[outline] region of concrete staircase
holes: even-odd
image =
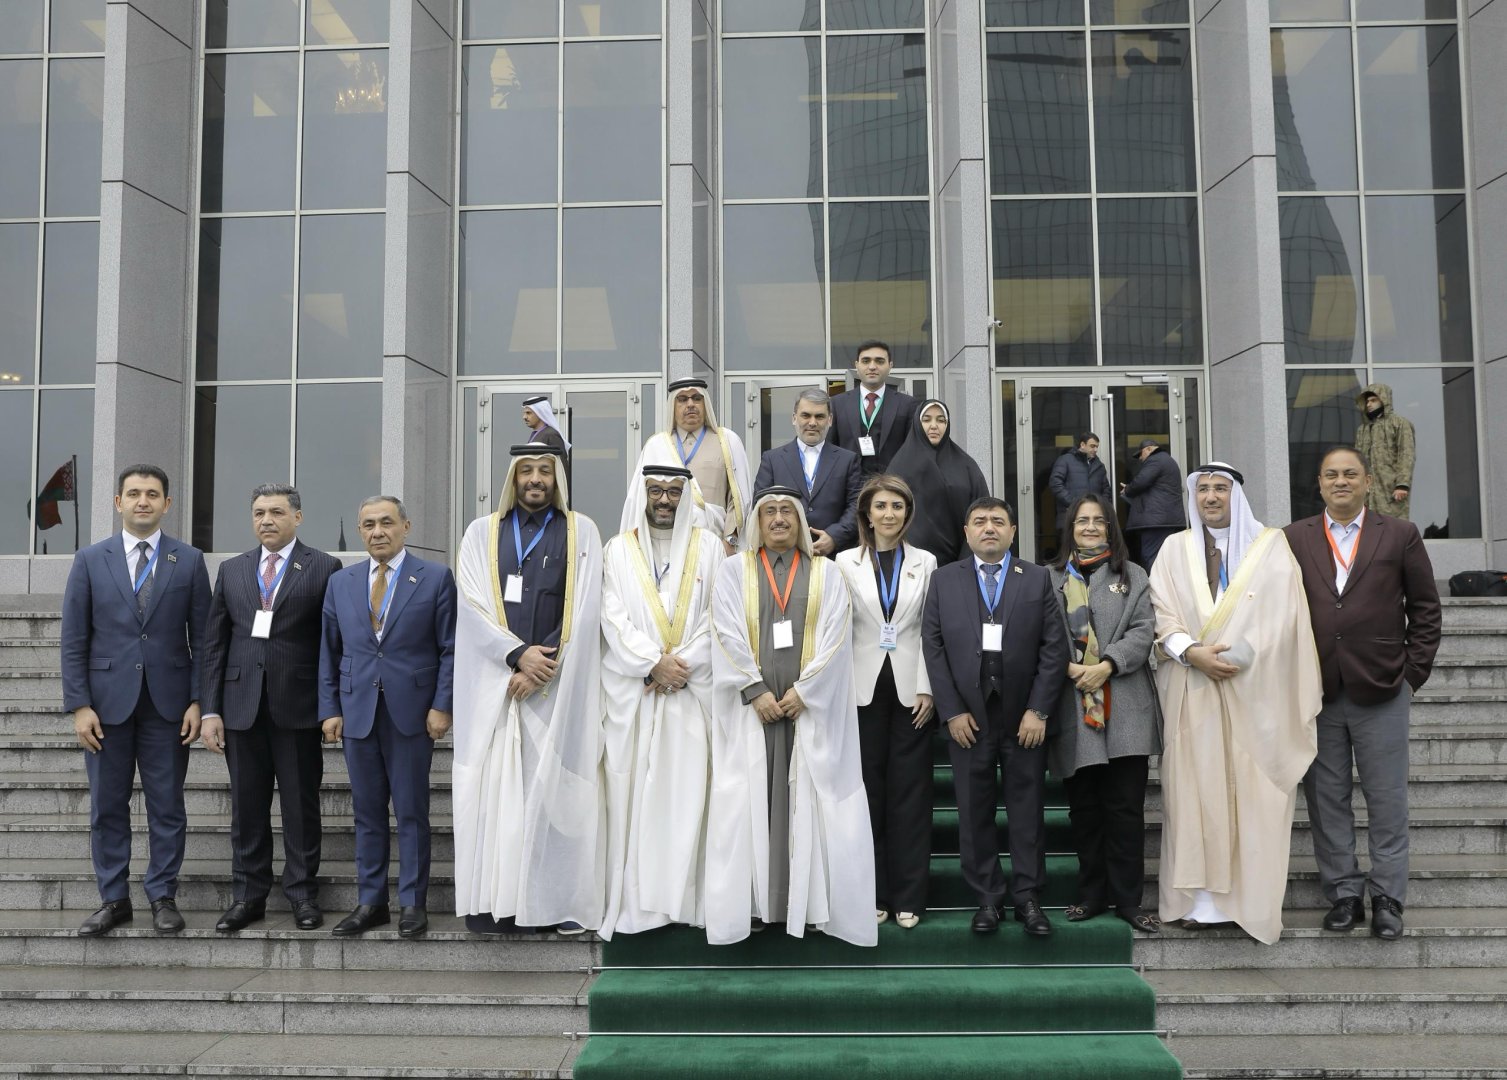
[[[564,1033],[586,1030],[586,993],[601,956],[595,940],[530,934],[480,941],[445,913],[453,898],[448,747],[436,753],[431,931],[422,941],[402,942],[393,926],[352,941],[295,929],[278,895],[266,921],[236,936],[217,935],[212,924],[230,900],[228,783],[223,760],[195,747],[188,780],[189,840],[178,900],[190,927],[178,937],[158,937],[142,914],[145,820],[137,805],[136,923],[101,939],[80,939],[75,928],[98,903],[88,856],[88,794],[81,757],[60,707],[56,598],[30,597],[0,603],[0,1078],[152,1075],[403,1077],[569,1076],[576,1045]],[[1507,1077],[1507,602],[1446,601],[1446,641],[1434,678],[1414,702],[1412,744],[1413,856],[1406,936],[1395,944],[1320,931],[1321,902],[1301,800],[1288,893],[1288,927],[1279,946],[1263,948],[1235,932],[1167,932],[1137,941],[1135,959],[1158,992],[1158,1015],[1190,1077]],[[323,904],[336,917],[354,904],[353,825],[343,759],[331,750],[326,760]],[[1159,842],[1159,792],[1153,778],[1146,849],[1153,881]]]

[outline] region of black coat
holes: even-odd
[[[1070,506],[1081,495],[1092,493],[1102,496],[1106,507],[1114,507],[1114,500],[1104,463],[1096,456],[1091,458],[1075,448],[1061,455],[1054,464],[1050,474],[1049,486],[1056,499],[1057,528],[1060,532]]]
[[[859,461],[855,454],[828,443],[822,449],[813,486],[804,501],[808,527],[826,531],[835,545],[834,553],[854,546],[857,542],[856,505],[862,482]],[[762,457],[753,488],[756,493],[771,485],[783,485],[799,491],[806,491],[803,461],[795,440],[767,451]]]
[[[1185,528],[1186,523],[1182,474],[1174,459],[1164,450],[1156,449],[1142,462],[1135,476],[1125,487],[1122,495],[1131,505],[1125,529],[1152,528]]]
[[[887,386],[879,404],[879,410],[871,430],[875,443],[875,455],[867,457],[861,456],[859,438],[864,434],[861,413],[865,392],[860,384],[857,388],[838,394],[831,398],[832,423],[827,433],[827,442],[845,449],[859,456],[861,472],[864,478],[888,471],[890,463],[907,438],[917,412],[917,399],[891,386]]]

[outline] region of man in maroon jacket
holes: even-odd
[[[1303,782],[1323,891],[1332,907],[1322,922],[1326,930],[1349,931],[1364,919],[1363,891],[1372,893],[1371,935],[1390,941],[1400,936],[1408,875],[1408,732],[1410,696],[1427,681],[1441,637],[1441,611],[1433,570],[1418,530],[1409,521],[1365,511],[1367,495],[1373,480],[1364,454],[1351,447],[1335,447],[1321,459],[1318,481],[1326,512],[1288,525],[1285,532],[1302,571],[1323,675],[1324,706],[1317,719],[1318,754]],[[1352,760],[1367,804],[1370,874],[1362,874],[1355,856],[1355,826],[1351,806]]]

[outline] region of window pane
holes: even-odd
[[[379,493],[382,432],[382,387],[380,383],[306,385],[298,388],[295,466],[295,482],[302,497],[304,518],[299,536],[314,547],[327,551],[360,551],[364,548],[356,525],[358,505],[364,498]]]
[[[382,50],[307,53],[303,139],[302,207],[307,208],[372,208],[385,206],[386,158],[386,102],[387,53]]]
[[[830,206],[831,367],[850,367],[862,341],[875,338],[889,342],[896,367],[930,367],[932,363],[930,332],[930,297],[929,204],[921,202],[837,203]]]
[[[926,105],[926,62],[924,34],[828,37],[827,42],[829,189],[830,196],[925,195],[929,186]]]
[[[1270,0],[1269,9],[1271,22],[1309,22],[1344,21],[1349,19],[1349,0]]]
[[[289,467],[291,408],[291,393],[289,386],[198,387],[195,408],[193,544],[202,550],[225,552],[247,550],[257,542],[251,527],[250,492],[257,484],[286,482],[292,473]]]
[[[1104,361],[1108,364],[1198,364],[1203,357],[1197,206],[1193,199],[1111,199],[1098,202],[1100,254],[1100,295]]]
[[[464,38],[471,39],[540,37],[554,37],[558,31],[558,0],[468,0],[465,4]]]
[[[206,11],[206,48],[298,45],[300,35],[299,0],[208,0]]]
[[[39,61],[0,61],[0,217],[35,216],[39,209],[43,63]]]
[[[821,40],[816,37],[732,39],[723,42],[722,72],[723,190],[725,197],[819,197],[822,192],[821,66]]]
[[[564,211],[562,371],[615,373],[658,369],[661,365],[661,215],[658,207],[576,209]]]
[[[208,380],[289,379],[292,371],[292,324],[293,218],[228,219],[205,219],[201,227],[197,345],[197,378]]]
[[[827,0],[827,29],[845,30],[860,29],[923,29],[925,24],[924,0]]]
[[[476,46],[465,49],[461,157],[461,204],[556,202],[556,177],[558,110],[558,47],[554,45]]]
[[[564,114],[563,120],[565,199],[571,201],[648,200],[661,198],[661,110],[660,43],[656,41],[589,43],[565,45]]]
[[[100,214],[100,202],[104,60],[100,59],[53,60],[49,66],[49,86],[47,140],[47,213],[51,215],[87,216]]]
[[[1358,199],[1342,197],[1315,198],[1281,198],[1279,208],[1282,243],[1284,316],[1286,357],[1289,364],[1357,364],[1365,361],[1361,280],[1362,269]]]
[[[1464,363],[1472,360],[1466,209],[1462,196],[1370,196],[1364,201],[1370,247],[1369,262],[1373,363]]]
[[[35,343],[37,273],[37,224],[2,224],[0,228],[0,387],[33,383]]]
[[[99,52],[105,49],[106,0],[51,0],[50,46],[52,52]]]
[[[1086,47],[1083,33],[990,34],[988,40],[989,116],[991,185],[994,194],[1020,194],[1086,192],[1090,190]]]
[[[1350,190],[1357,186],[1350,34],[1347,29],[1276,30],[1272,35],[1273,94],[1279,191]]]
[[[1090,0],[1090,13],[1092,22],[1096,25],[1123,25],[1189,22],[1188,0]]]
[[[805,204],[727,206],[723,212],[724,356],[728,369],[793,368],[812,370],[826,368],[823,228],[821,206]]]
[[[1411,19],[1454,19],[1457,13],[1455,0],[1362,0],[1357,7],[1357,18],[1360,22]]]
[[[990,26],[1059,26],[1082,25],[1084,20],[1083,0],[985,0],[986,23]]]
[[[722,31],[729,32],[798,30],[815,30],[820,28],[820,0],[722,0]]]
[[[659,34],[661,30],[661,11],[660,0],[614,0],[610,3],[603,3],[599,0],[564,0],[564,34],[570,37],[641,34]]]
[[[994,314],[1001,323],[995,330],[995,363],[1001,366],[1075,366],[1096,364],[1091,211],[1088,200],[1010,201],[993,202]]]
[[[1196,189],[1196,164],[1194,151],[1193,90],[1187,31],[1159,31],[1155,32],[1102,32],[1093,34],[1094,99],[1097,176],[1100,191],[1192,191]]]
[[[1464,186],[1464,177],[1457,28],[1450,26],[1398,28],[1384,26],[1358,30],[1362,140],[1365,158],[1365,182],[1368,189],[1410,189]]]
[[[31,391],[0,390],[0,468],[0,503],[9,509],[0,516],[0,555],[23,555],[29,553],[29,514],[24,508],[35,500],[40,487],[32,488],[31,475],[33,416],[33,395]],[[76,511],[77,504],[59,504],[60,516],[67,516]],[[68,530],[71,538],[71,517]]]
[[[39,403],[37,475],[34,479],[32,498],[44,488],[60,468],[76,460],[75,479],[76,501],[58,503],[59,523],[47,529],[37,528],[34,550],[36,554],[71,554],[92,542],[89,519],[92,491],[92,457],[94,418],[94,391],[90,389],[42,390]],[[170,531],[176,523],[169,517],[167,524]],[[38,517],[37,526],[46,524]]]
[[[47,224],[45,233],[41,348],[41,379],[43,383],[94,383],[95,375],[99,265],[98,261],[99,225],[96,221]]]
[[[296,53],[272,54],[211,55],[205,59],[205,82],[202,181],[202,209],[207,212],[294,209],[296,179],[298,59]]]
[[[555,372],[557,336],[556,285],[556,213],[552,210],[465,212],[460,219],[460,263],[458,292],[460,335],[458,364],[460,375]]]
[[[302,222],[298,365],[300,378],[380,376],[382,368],[384,215],[307,216]]]
[[[32,53],[42,51],[43,9],[44,0],[10,0],[0,6],[0,54],[15,53]]]
[[[1364,368],[1288,370],[1286,374],[1288,415],[1288,450],[1290,473],[1291,509],[1293,521],[1316,515],[1325,509],[1316,484],[1320,462],[1327,449],[1339,445],[1353,445],[1360,415],[1355,401],[1366,379]]]
[[[388,39],[389,0],[305,0],[307,20],[307,45],[349,45],[383,43]]]

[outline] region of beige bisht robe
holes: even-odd
[[[1211,598],[1206,573],[1202,526],[1172,537],[1163,548],[1150,576],[1158,643],[1181,631],[1205,645],[1229,643],[1238,653],[1249,647],[1251,660],[1231,679],[1220,683],[1164,655],[1155,675],[1165,720],[1164,749],[1159,763],[1164,807],[1158,896],[1163,920],[1187,918],[1201,890],[1209,892],[1220,910],[1256,939],[1270,945],[1280,937],[1297,787],[1316,753],[1316,716],[1322,705],[1321,675],[1300,570],[1280,529],[1265,528],[1245,554],[1217,606]]]
[[[645,465],[687,467],[695,474],[704,459],[700,455],[714,445],[721,456],[721,466],[725,474],[727,497],[720,505],[705,499],[699,489],[694,493],[696,514],[692,522],[731,542],[739,537],[748,510],[752,488],[747,450],[736,432],[729,427],[717,424],[709,396],[705,396],[706,434],[702,450],[688,467],[683,463],[677,444],[678,436],[674,427],[674,394],[667,401],[668,426],[664,429],[651,435],[644,445],[631,475],[638,477]],[[627,532],[637,527],[638,519],[632,516],[630,507],[625,505],[619,532]]]

